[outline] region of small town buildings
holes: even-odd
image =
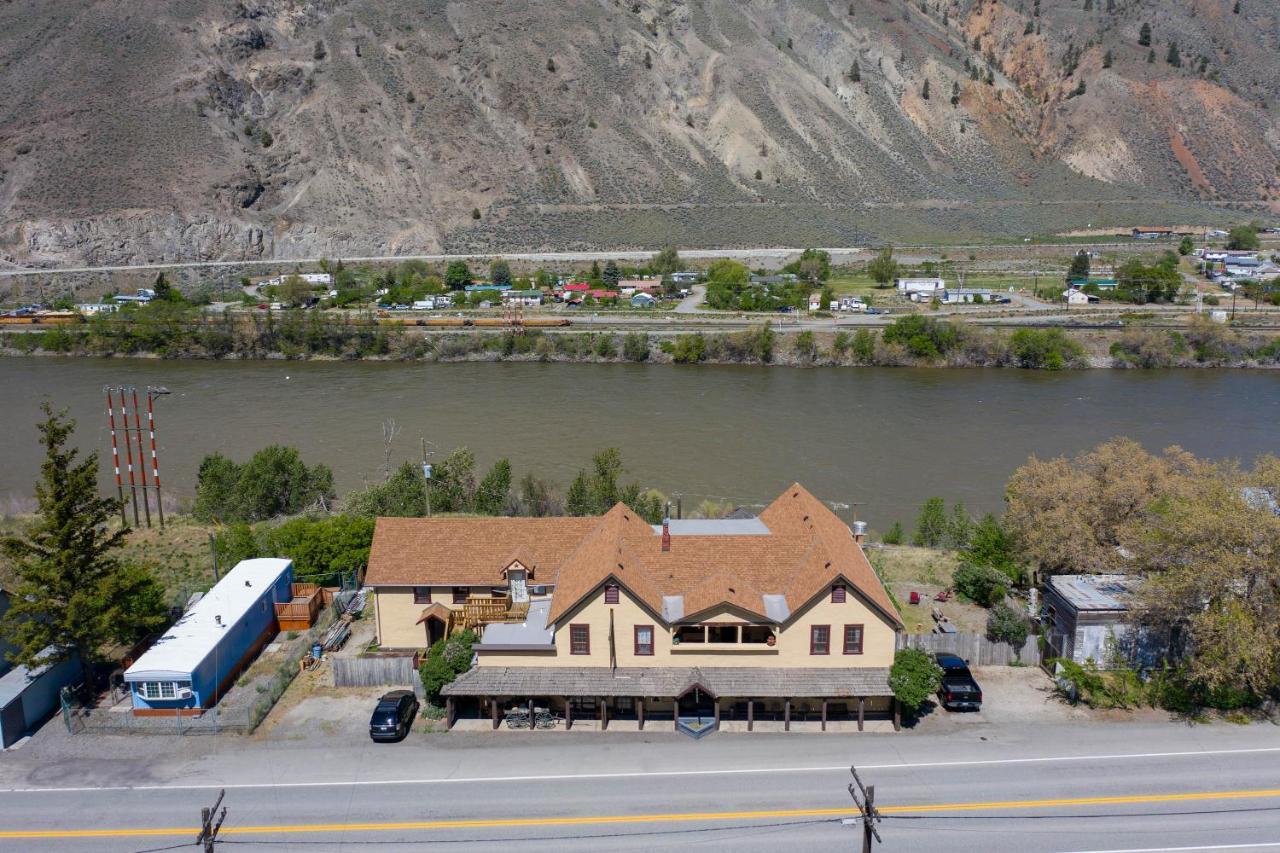
[[[1137,227],[1132,229],[1132,237],[1135,239],[1157,239],[1172,238],[1175,234],[1174,229],[1165,227]]]
[[[7,656],[13,647],[0,638],[0,749],[10,747],[54,713],[60,707],[60,691],[81,676],[80,658],[73,656],[63,661],[35,667],[13,666],[8,662]],[[10,605],[9,594],[0,588],[0,617],[4,616]]]
[[[1085,292],[1081,290],[1069,289],[1061,293],[1069,307],[1070,306],[1084,306],[1101,302],[1100,297]]]
[[[101,314],[116,313],[119,309],[119,305],[112,303],[95,303],[91,304],[80,304],[76,305],[76,310],[81,314],[85,316],[95,316]]]
[[[328,273],[292,273],[278,276],[259,282],[260,286],[279,286],[289,279],[296,277],[300,279],[305,283],[314,286],[332,286],[334,277]]]
[[[788,273],[783,274],[765,275],[758,275],[752,274],[749,282],[753,285],[762,285],[767,287],[774,286],[795,284],[800,280],[796,274]]]
[[[1100,575],[1057,575],[1050,578],[1044,589],[1042,616],[1046,628],[1047,656],[1067,658],[1079,664],[1091,660],[1101,668],[1123,665],[1151,666],[1159,657],[1161,651],[1146,632],[1133,624],[1130,613],[1130,604],[1139,579],[1126,575],[1104,574]]]
[[[695,735],[731,718],[749,730],[761,720],[787,729],[795,719],[853,729],[869,717],[891,719],[896,711],[887,678],[902,623],[893,603],[863,553],[859,537],[823,503],[798,484],[791,486],[756,517],[647,523],[621,502],[601,516],[536,518],[378,518],[365,583],[374,589],[377,637],[383,649],[422,649],[464,627],[479,631],[475,666],[444,688],[449,726],[462,718],[496,728],[508,707],[550,707],[567,728],[579,721],[629,720],[640,728],[656,722]]]
[[[821,291],[815,291],[809,295],[808,302],[808,311],[818,311],[824,309]]]
[[[1073,290],[1079,290],[1090,285],[1100,290],[1114,290],[1118,289],[1118,282],[1115,278],[1091,276],[1085,279],[1072,279],[1068,281],[1069,288]]]
[[[288,559],[263,558],[241,561],[216,584],[127,669],[123,677],[130,690],[134,715],[198,714],[216,704],[243,668],[278,631],[277,606],[294,603],[293,564]]]
[[[680,286],[695,284],[700,279],[700,274],[696,271],[680,271],[671,274],[669,277],[673,284]]]
[[[659,294],[663,288],[663,282],[659,279],[626,279],[618,282],[617,289],[625,295],[640,292],[652,294]]]
[[[464,291],[469,297],[473,294],[480,294],[486,296],[491,296],[500,298],[503,293],[511,288],[506,285],[501,285],[489,283],[477,283],[465,286]]]
[[[848,312],[861,313],[866,311],[868,306],[865,301],[858,297],[854,296],[843,296],[838,302],[833,310]]]
[[[912,301],[930,301],[939,296],[946,288],[945,281],[940,278],[898,278],[896,282],[896,288],[899,294],[906,297]]]
[[[994,301],[991,289],[971,288],[948,288],[941,291],[940,300],[945,304],[990,303]]]
[[[540,291],[536,290],[508,290],[503,292],[502,297],[503,304],[515,306],[530,307],[535,307],[541,305],[542,301],[542,295]]]
[[[155,294],[154,290],[146,288],[141,288],[137,290],[135,295],[117,295],[112,298],[115,303],[126,303],[145,304],[151,301],[155,298]]]
[[[654,308],[657,304],[657,299],[649,293],[645,292],[637,292],[630,298],[630,306],[637,308]]]

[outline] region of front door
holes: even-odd
[[[432,646],[437,642],[445,638],[446,628],[444,621],[435,616],[429,616],[426,621],[426,626],[428,638],[428,647]]]
[[[510,596],[512,603],[529,603],[529,596],[525,571],[514,570],[509,573],[509,579]]]

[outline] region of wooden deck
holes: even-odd
[[[280,631],[300,631],[310,629],[315,622],[324,604],[324,589],[315,584],[303,583],[291,584],[292,598],[290,602],[279,602],[274,605],[276,617]]]
[[[529,603],[514,603],[505,598],[469,598],[463,603],[461,619],[459,621],[459,630],[465,630],[493,623],[522,623],[528,615]]]

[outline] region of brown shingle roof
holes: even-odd
[[[867,602],[896,624],[902,624],[893,604],[846,525],[820,501],[797,484],[790,487],[760,514],[771,534],[674,536],[670,551],[661,551],[661,536],[624,504],[618,504],[603,516],[587,518],[378,519],[366,581],[372,585],[496,585],[514,553],[533,559],[538,582],[556,585],[549,622],[558,622],[611,576],[656,613],[661,613],[663,596],[683,596],[686,617],[725,603],[765,618],[764,595],[784,595],[792,614],[843,576]]]

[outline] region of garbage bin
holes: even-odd
[[[314,643],[312,647],[311,653],[313,658],[317,660],[321,659],[323,649],[322,644],[318,643]]]

